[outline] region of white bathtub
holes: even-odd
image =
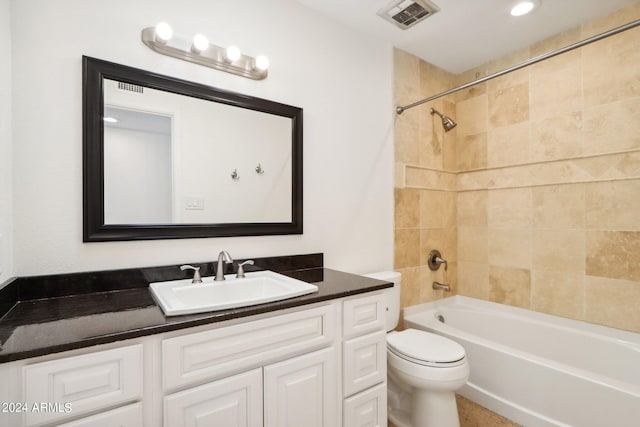
[[[640,427],[640,334],[615,329],[461,296],[455,296],[433,302],[405,308],[405,326],[434,332],[452,339],[464,346],[470,365],[470,380],[458,393],[524,426],[625,427]],[[444,324],[438,320],[438,316],[444,317]]]

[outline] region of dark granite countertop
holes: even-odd
[[[102,289],[98,291],[42,298],[18,299],[0,320],[0,363],[160,333],[295,307],[386,288],[393,285],[387,282],[320,267],[313,267],[279,272],[313,284],[319,287],[318,292],[290,299],[248,307],[181,316],[166,316],[154,300],[146,283],[114,290]]]

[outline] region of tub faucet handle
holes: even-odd
[[[243,266],[246,265],[253,265],[254,263],[254,261],[252,260],[248,260],[238,264],[237,275],[236,273],[236,278],[244,278],[245,276],[245,272]]]
[[[428,258],[428,265],[431,270],[434,271],[438,270],[441,264],[444,264],[445,271],[447,271],[448,265],[447,260],[443,259],[441,253],[437,250],[433,250],[429,253]]]
[[[202,283],[202,281],[201,276],[199,271],[201,267],[195,267],[191,265],[184,265],[180,266],[181,271],[190,270],[194,270],[194,274],[193,278],[192,283]]]

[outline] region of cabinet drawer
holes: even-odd
[[[226,327],[214,330],[181,336],[164,340],[162,344],[164,389],[169,390],[195,383],[199,383],[237,373],[316,348],[327,346],[335,339],[335,312],[333,304],[311,309]]]
[[[59,425],[57,427],[139,427],[143,425],[142,403],[136,403],[88,417],[82,419]]]
[[[349,396],[386,380],[386,332],[380,331],[375,333],[353,338],[344,342],[343,355],[343,390],[344,396]]]
[[[39,363],[23,367],[23,397],[25,402],[63,407],[68,403],[71,411],[55,410],[47,410],[39,412],[30,411],[26,413],[26,425],[33,425],[79,415],[110,406],[140,398],[142,394],[142,344]]]
[[[362,392],[344,400],[343,407],[343,426],[347,427],[383,427],[387,426],[387,390],[385,382]]]
[[[386,308],[383,294],[377,294],[358,298],[345,301],[343,307],[343,334],[345,338],[363,334],[377,330],[381,330],[385,329],[386,316],[385,312]]]
[[[263,398],[262,369],[258,368],[251,371],[226,378],[165,397],[164,414],[164,425],[172,427],[185,427],[198,425],[259,427],[263,426]]]

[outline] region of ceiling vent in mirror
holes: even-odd
[[[144,91],[144,87],[142,86],[137,85],[129,83],[122,82],[118,82],[118,89],[135,92],[139,93],[143,93]]]
[[[392,23],[399,28],[405,30],[415,25],[430,16],[438,12],[439,8],[433,3],[427,0],[394,0],[383,8],[378,10],[377,14],[386,20]]]

